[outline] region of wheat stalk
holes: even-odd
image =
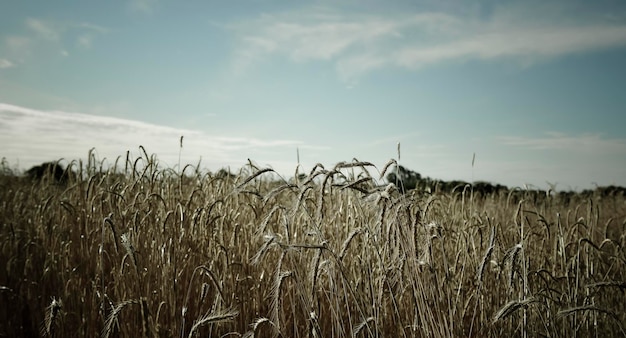
[[[49,337],[54,337],[56,332],[55,329],[58,323],[59,315],[62,309],[62,304],[61,300],[56,300],[56,298],[53,298],[49,306],[46,308],[44,321],[41,334],[51,336]]]
[[[493,323],[504,319],[519,310],[526,307],[530,304],[539,301],[532,297],[522,300],[514,300],[509,302],[502,307],[497,312],[494,316]]]
[[[108,316],[105,322],[104,328],[103,328],[101,336],[104,338],[108,338],[111,333],[112,333],[113,327],[117,322],[118,316],[122,309],[127,306],[133,304],[137,304],[140,302],[136,300],[127,300],[123,301],[116,305]]]
[[[201,327],[207,325],[226,321],[230,321],[236,318],[239,314],[237,310],[229,309],[231,310],[220,311],[208,314],[202,317],[195,321],[188,335],[189,338],[194,336],[194,333]]]

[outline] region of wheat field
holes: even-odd
[[[561,195],[531,193],[520,188],[489,195],[474,193],[471,184],[448,192],[409,191],[401,195],[398,184],[384,182],[384,174],[394,170],[394,161],[377,165],[356,160],[330,165],[318,165],[306,172],[296,167],[294,178],[282,178],[271,169],[256,167],[251,161],[238,172],[203,173],[192,164],[174,169],[161,167],[156,156],[145,153],[136,159],[120,157],[108,171],[90,154],[88,161],[67,163],[77,175],[64,185],[50,179],[30,180],[17,176],[4,163],[0,183],[0,332],[1,337],[51,336],[58,337],[421,337],[594,337],[626,336],[626,198],[621,194]]]

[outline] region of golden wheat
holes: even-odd
[[[438,188],[402,192],[402,182],[386,182],[381,178],[395,166],[397,175],[399,157],[386,163],[377,178],[370,175],[378,170],[374,164],[354,159],[331,166],[315,165],[304,177],[299,166],[293,179],[285,180],[272,169],[255,166],[251,161],[237,173],[204,173],[196,166],[178,164],[177,170],[161,168],[157,158],[142,147],[140,158],[118,157],[120,168],[105,169],[92,150],[86,162],[76,161],[67,166],[77,174],[65,185],[23,180],[4,168],[0,180],[0,300],[13,308],[0,308],[0,336],[121,336],[180,337],[203,336],[361,337],[542,336],[623,336],[626,319],[626,226],[626,198],[622,195],[574,194],[564,199],[555,193],[543,194],[517,189],[486,195],[475,193],[472,184],[445,193]]]

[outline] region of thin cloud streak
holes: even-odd
[[[534,150],[561,150],[590,153],[609,153],[626,155],[626,139],[609,139],[603,138],[601,134],[584,133],[584,134],[575,136],[557,132],[549,132],[544,134],[546,136],[537,138],[516,136],[502,136],[497,138],[503,145]]]
[[[247,68],[270,54],[283,55],[295,63],[319,60],[333,62],[340,77],[346,82],[383,67],[395,67],[413,70],[447,61],[510,59],[527,65],[550,58],[575,53],[626,46],[626,24],[582,18],[579,22],[559,22],[557,17],[529,22],[525,11],[506,11],[497,12],[487,20],[455,16],[450,14],[435,12],[412,15],[398,14],[394,18],[371,15],[341,15],[313,10],[263,16],[257,20],[229,26],[237,36],[239,43],[234,63],[235,73],[244,73]]]
[[[79,23],[67,21],[61,21],[45,20],[34,18],[26,18],[24,21],[24,30],[15,35],[10,35],[0,36],[2,39],[0,43],[0,54],[15,60],[21,65],[36,55],[56,55],[69,56],[69,53],[66,47],[67,43],[67,38],[75,33],[77,36],[73,38],[75,45],[84,48],[88,48],[92,47],[96,38],[109,32],[108,28],[90,23],[84,22]],[[5,59],[0,59],[0,68],[9,68],[7,67],[2,67],[2,60],[9,61]],[[11,62],[11,66],[16,66],[16,62]]]
[[[568,27],[556,28],[552,27],[532,28],[520,28],[507,31],[491,32],[470,37],[449,43],[424,48],[418,47],[412,47],[399,51],[396,55],[395,64],[408,68],[415,68],[443,61],[457,59],[491,59],[507,57],[520,58],[536,58],[553,57],[572,53],[626,45],[626,26],[614,27],[598,26],[596,27]]]
[[[283,154],[294,152],[296,147],[307,147],[302,142],[294,140],[269,140],[243,137],[221,136],[210,136],[198,131],[160,126],[142,122],[110,117],[97,116],[59,111],[42,111],[0,103],[0,143],[4,145],[2,156],[14,164],[19,160],[20,167],[26,168],[46,160],[64,158],[69,160],[84,158],[90,148],[94,147],[101,158],[107,158],[111,161],[129,150],[136,154],[140,144],[149,151],[155,152],[161,162],[170,167],[178,163],[178,156],[180,150],[182,163],[196,163],[202,158],[202,164],[213,170],[225,167],[241,167],[246,159],[260,154],[268,158],[256,158],[259,162],[284,157]],[[181,134],[184,136],[182,150],[178,147]],[[291,171],[295,165],[295,161],[292,167],[275,169]]]

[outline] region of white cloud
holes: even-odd
[[[559,16],[560,8],[547,9],[537,5],[533,10],[516,7],[498,7],[488,19],[440,12],[412,13],[398,13],[391,15],[336,14],[316,9],[271,15],[263,15],[257,20],[230,26],[237,36],[239,43],[235,59],[236,71],[242,72],[253,63],[269,55],[282,55],[294,62],[303,62],[319,60],[333,62],[341,78],[349,80],[383,67],[393,67],[415,69],[447,61],[475,59],[483,60],[506,59],[526,64],[574,53],[621,47],[626,46],[626,24],[597,15],[582,16],[572,20],[565,20]]]
[[[0,59],[0,69],[4,69],[14,67],[15,65],[10,61],[6,59]]]
[[[158,3],[158,0],[130,0],[127,5],[128,9],[134,12],[137,12],[145,14],[152,14],[154,11]]]
[[[34,32],[40,37],[46,40],[58,40],[62,29],[53,24],[49,22],[45,22],[45,21],[32,18],[28,18],[25,23],[28,28]]]
[[[547,57],[554,57],[571,53],[608,48],[616,46],[626,46],[626,26],[605,26],[600,25],[588,27],[517,27],[509,29],[504,28],[464,37],[455,41],[428,46],[412,46],[398,50],[392,62],[402,67],[414,68],[454,59],[491,59],[508,57],[522,59],[532,58],[539,59]]]
[[[228,166],[238,168],[245,164],[247,157],[263,163],[284,157],[284,153],[293,153],[296,147],[307,147],[299,141],[275,139],[271,140],[246,137],[209,135],[199,131],[160,126],[142,122],[119,118],[90,115],[60,111],[42,111],[8,104],[0,103],[0,142],[3,146],[0,157],[5,157],[13,164],[18,162],[23,169],[44,161],[62,158],[69,160],[84,158],[90,148],[95,147],[100,158],[106,158],[112,162],[118,156],[123,155],[129,150],[139,156],[138,148],[141,144],[150,152],[156,153],[161,163],[168,167],[172,167],[178,163],[179,145],[180,136],[184,135],[181,163],[196,164],[201,157],[203,165],[213,170]],[[295,160],[293,165],[275,169],[289,173],[295,168]]]
[[[304,62],[314,60],[331,60],[342,59],[347,52],[357,47],[367,45],[380,38],[399,35],[394,30],[394,23],[390,21],[369,17],[354,19],[347,19],[342,17],[318,15],[320,13],[312,13],[312,15],[298,16],[291,19],[288,15],[284,17],[265,16],[257,22],[231,27],[238,32],[241,45],[235,60],[236,67],[246,67],[257,60],[268,54],[274,53],[287,55],[290,59],[296,62]]]
[[[38,56],[48,57],[53,55],[69,56],[69,51],[66,45],[68,40],[75,39],[75,45],[85,48],[93,46],[95,39],[99,36],[108,32],[107,28],[89,23],[61,22],[62,21],[45,20],[34,18],[27,18],[24,22],[25,29],[17,35],[11,35],[5,36],[0,44],[0,53],[19,61],[19,63],[24,63],[30,61],[34,56]]]
[[[93,38],[92,36],[88,34],[86,34],[79,36],[77,39],[77,43],[81,46],[85,48],[90,48],[92,44],[92,40]]]
[[[88,23],[80,23],[76,24],[69,24],[68,27],[80,32],[80,33],[76,39],[76,43],[80,46],[84,48],[89,48],[93,46],[93,42],[98,35],[102,35],[108,33],[109,29],[104,27]]]
[[[336,66],[336,70],[340,78],[345,82],[353,84],[356,82],[359,75],[381,68],[389,64],[384,56],[371,54],[358,55],[348,56],[337,61]]]

